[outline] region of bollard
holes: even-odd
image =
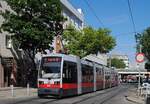
[[[138,88],[138,97],[139,97],[141,92],[141,88],[139,86]]]
[[[149,93],[146,97],[146,104],[150,104],[150,96]]]
[[[30,88],[29,83],[27,83],[27,94],[29,97],[30,93],[29,94],[30,91],[29,86]]]
[[[10,85],[11,89],[11,96],[14,97],[14,86],[12,85]]]

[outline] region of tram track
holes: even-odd
[[[106,94],[107,93],[112,91],[113,90],[117,89],[119,87],[113,87],[115,88],[106,89],[107,91],[100,93],[97,94],[93,96],[86,97],[79,101],[77,101],[71,104],[77,104],[85,101],[93,98],[97,96]]]
[[[107,96],[102,98],[102,99],[105,99],[100,102],[99,100],[93,101],[93,102],[91,102],[91,104],[103,104],[109,100],[116,96],[115,95],[119,94],[120,92],[128,90],[128,88],[123,88],[122,90],[121,87],[119,87],[120,89],[118,90],[118,87],[112,88],[107,90],[108,90],[102,93],[99,93],[95,95],[94,96],[86,97],[86,98],[84,98],[81,100],[80,101],[77,101],[71,104],[81,104],[83,102],[87,101],[87,100],[94,98],[94,97],[97,97],[101,95],[101,96],[104,96],[106,94]],[[110,95],[107,94],[110,93]],[[115,90],[117,90],[116,92]],[[113,91],[115,91],[114,93]],[[111,93],[110,92],[111,92]]]
[[[129,88],[124,88],[119,90],[115,92],[109,96],[106,96],[108,97],[98,104],[103,104],[107,102],[109,100],[110,100],[115,97],[119,94],[123,92],[128,90],[130,88],[128,87]],[[94,102],[93,104],[95,104]]]
[[[114,87],[112,88],[106,89],[106,91],[104,92],[99,93],[93,96],[86,97],[81,100],[71,103],[69,104],[76,104],[80,103],[89,99],[91,99],[97,96],[111,92],[113,90],[117,89],[119,87]],[[45,104],[54,103],[58,103],[58,101],[64,100],[68,100],[66,99],[57,99],[55,100],[49,101],[41,103],[39,104]],[[82,95],[81,96],[77,96],[77,97],[81,97]],[[83,96],[85,95],[87,94],[83,94]],[[95,92],[90,92],[93,93]],[[103,90],[102,89],[102,91],[103,91]]]
[[[6,104],[105,104],[115,97],[121,93],[125,92],[126,91],[131,87],[129,86],[119,85],[121,86],[106,89],[104,90],[93,92],[86,94],[85,94],[78,96],[66,98],[61,99],[57,99],[53,97],[49,96],[51,97],[41,98],[43,99],[36,97],[35,97],[24,99],[11,99],[9,103]]]
[[[36,101],[34,102],[36,102],[40,100],[42,100],[36,97],[35,98],[31,98],[24,100],[18,101],[14,101],[14,99],[12,99],[12,103],[8,103],[11,104],[17,104],[28,103]],[[48,101],[40,102],[40,104],[46,104],[54,102],[60,100],[58,99],[49,99]],[[44,99],[46,99],[45,97]],[[37,103],[39,104],[39,102]]]

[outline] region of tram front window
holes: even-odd
[[[50,62],[48,61],[49,62],[45,61],[47,62],[44,61],[41,66],[40,75],[41,78],[50,78],[51,79],[60,78],[60,74],[61,64],[60,60],[59,62],[51,61]]]

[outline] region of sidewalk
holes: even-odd
[[[5,87],[7,88],[0,88],[0,99],[4,99],[15,98],[19,98],[32,97],[37,96],[37,89],[35,88],[30,88],[28,92],[27,89],[27,88],[18,87],[14,87],[14,90],[12,95],[12,91],[10,87]]]
[[[127,96],[126,97],[127,100],[137,104],[145,104],[145,98],[142,96],[138,96],[137,89],[130,89]]]
[[[0,88],[0,91],[6,91],[11,90],[11,87],[2,87],[4,88]],[[14,87],[14,90],[19,89],[25,89],[22,87]]]

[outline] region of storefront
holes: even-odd
[[[12,84],[12,80],[15,80],[15,76],[14,78],[15,75],[15,71],[16,72],[14,68],[15,68],[14,65],[14,59],[11,57],[4,57],[2,58],[1,58],[0,73],[0,87],[7,87],[11,85]]]

